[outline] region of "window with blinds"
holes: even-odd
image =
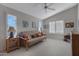
[[[64,32],[64,21],[60,21],[62,20],[58,21],[55,21],[49,22],[49,33],[54,33],[63,34]]]

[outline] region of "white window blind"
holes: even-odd
[[[64,31],[64,22],[62,21],[56,21],[55,25],[56,23],[56,33],[61,33],[61,35]]]
[[[49,22],[49,33],[57,33],[60,34],[58,33],[63,34],[64,32],[64,21],[51,21],[53,22]]]
[[[55,22],[50,22],[49,25],[49,32],[51,33],[55,33]]]

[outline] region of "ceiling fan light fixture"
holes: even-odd
[[[44,2],[44,8],[46,12],[47,8],[49,10],[53,10],[54,11],[56,9],[52,8],[54,9],[50,8],[49,7],[46,2],[45,4]]]

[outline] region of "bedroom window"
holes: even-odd
[[[12,15],[8,15],[7,18],[7,31],[8,31],[10,27],[13,27],[16,31],[14,34],[14,38],[17,34],[17,25],[16,26],[17,22],[16,24],[17,19],[16,21],[16,16]],[[7,32],[7,37],[8,35],[9,37],[9,32]]]
[[[49,22],[49,33],[55,33],[55,22]]]
[[[64,21],[60,21],[62,20],[58,21],[55,21],[49,22],[49,33],[54,33],[63,34],[64,32]]]

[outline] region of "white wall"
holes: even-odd
[[[79,33],[79,3],[78,5],[78,14],[77,19],[78,17],[77,22],[77,30]]]
[[[49,17],[49,18],[44,20],[43,22],[43,26],[45,24],[47,24],[48,26],[49,22],[59,20],[63,20],[65,24],[65,22],[75,21],[74,22],[74,31],[77,31],[77,14],[78,6],[77,5],[69,9],[59,13],[53,16]],[[63,39],[64,37],[64,36],[57,34],[50,34],[49,31],[49,25],[47,29],[44,29],[44,30],[48,35],[48,37],[50,37],[54,39],[54,38]],[[64,32],[67,33],[68,33],[72,30],[71,29],[69,30],[66,28],[64,28]]]
[[[5,49],[5,45],[6,37],[6,18],[7,14],[9,14],[13,15],[17,17],[17,30],[18,32],[25,31],[36,30],[36,28],[32,28],[32,21],[35,22],[38,20],[38,19],[26,14],[15,10],[4,6],[0,5],[0,50],[1,50]],[[22,21],[25,20],[29,22],[29,27],[24,28],[22,25]]]

